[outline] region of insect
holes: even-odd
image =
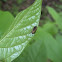
[[[34,34],[36,32],[37,28],[37,26],[34,26],[33,31],[32,29],[32,34]]]

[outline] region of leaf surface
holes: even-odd
[[[7,33],[2,39],[1,37],[0,44],[0,60],[2,61],[3,60],[7,62],[10,62],[20,55],[21,53],[24,49],[30,40],[33,36],[33,34],[31,32],[34,26],[38,26],[39,22],[39,20],[41,12],[41,0],[36,0],[33,5],[28,8],[25,10],[19,13],[16,17],[13,23],[9,29],[9,33],[8,31]]]

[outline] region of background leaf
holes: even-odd
[[[57,42],[60,44],[61,44],[62,47],[62,35],[61,34],[57,34],[56,37]]]
[[[58,33],[58,29],[55,24],[56,23],[48,22],[45,24],[44,24],[42,28],[43,28],[43,30],[51,34],[52,35],[54,35]]]
[[[60,13],[58,13],[52,8],[48,6],[47,5],[47,9],[50,14],[53,18],[55,21],[57,25],[58,23],[58,27],[62,30],[62,20],[60,19],[62,19],[60,15],[58,14]]]
[[[0,38],[4,33],[5,32],[6,32],[14,20],[14,17],[10,12],[6,11],[0,11]]]
[[[0,59],[1,61],[4,60],[7,62],[10,62],[20,55],[21,53],[24,49],[30,40],[33,36],[33,34],[31,32],[34,26],[38,26],[40,16],[41,12],[41,0],[36,0],[34,4],[25,10],[20,13],[16,16],[15,20],[12,25],[9,32],[2,38],[1,37],[0,44]]]
[[[61,34],[57,34],[56,37],[56,39],[60,47],[60,53],[61,55],[59,56],[62,56],[62,35]]]
[[[53,38],[51,34],[48,33],[41,28],[39,27],[38,29],[39,31],[36,33],[37,37],[40,36],[38,34],[40,30],[40,33],[43,34],[41,36],[41,40],[44,41],[47,51],[47,55],[48,59],[50,59],[54,62],[61,62],[62,60],[62,58],[60,52],[60,48],[58,42]],[[37,38],[36,39],[37,41]]]

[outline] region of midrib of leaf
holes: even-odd
[[[6,34],[4,38],[1,40],[0,39],[0,43],[11,31],[17,26],[14,27],[10,30],[8,34]],[[17,22],[16,21],[16,23],[17,23]]]
[[[2,38],[0,39],[0,42],[3,40],[2,38],[5,38],[14,29],[15,25],[18,23],[20,18],[22,19],[23,17],[21,18],[20,15],[23,16],[27,13],[27,10],[29,10],[29,8],[27,8],[26,10],[22,11],[16,17],[11,26],[9,27],[8,31],[4,33],[4,35],[2,36]],[[20,14],[21,13],[21,14]],[[17,20],[17,21],[16,21]]]

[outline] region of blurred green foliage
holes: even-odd
[[[54,21],[52,21],[47,15],[45,19],[40,21],[40,22],[43,24],[39,26],[36,32],[34,37],[33,37],[31,41],[27,46],[20,56],[16,58],[13,62],[42,62],[40,61],[45,62],[47,62],[49,58],[51,61],[49,62],[62,62],[62,11],[60,12],[58,12],[53,8],[49,6],[46,7],[47,10],[44,14],[43,12],[43,17],[47,11],[48,11],[48,12]],[[3,36],[4,32],[6,32],[8,30],[14,19],[13,15],[8,12],[6,12],[0,11],[0,38],[2,34]],[[19,8],[17,7],[16,9],[16,5],[13,5],[12,11],[14,15],[18,14],[18,12]],[[18,4],[20,4],[24,1],[26,0],[17,0]],[[57,7],[62,8],[61,4],[60,6],[56,5]],[[5,1],[6,3],[6,0],[2,0]],[[3,25],[5,25],[5,29],[4,26]],[[28,23],[27,21],[26,24]]]
[[[62,18],[59,14],[59,13],[54,10],[53,8],[49,7],[47,7],[48,11],[55,21],[55,22],[58,26],[60,30],[61,29],[62,31]]]
[[[0,37],[7,31],[14,20],[14,16],[9,12],[7,11],[3,12],[5,11],[0,11]]]
[[[45,24],[44,25],[42,28],[45,30],[43,31],[46,31],[52,35],[54,36],[55,35],[58,33],[58,29],[55,24],[56,23],[48,22]]]

